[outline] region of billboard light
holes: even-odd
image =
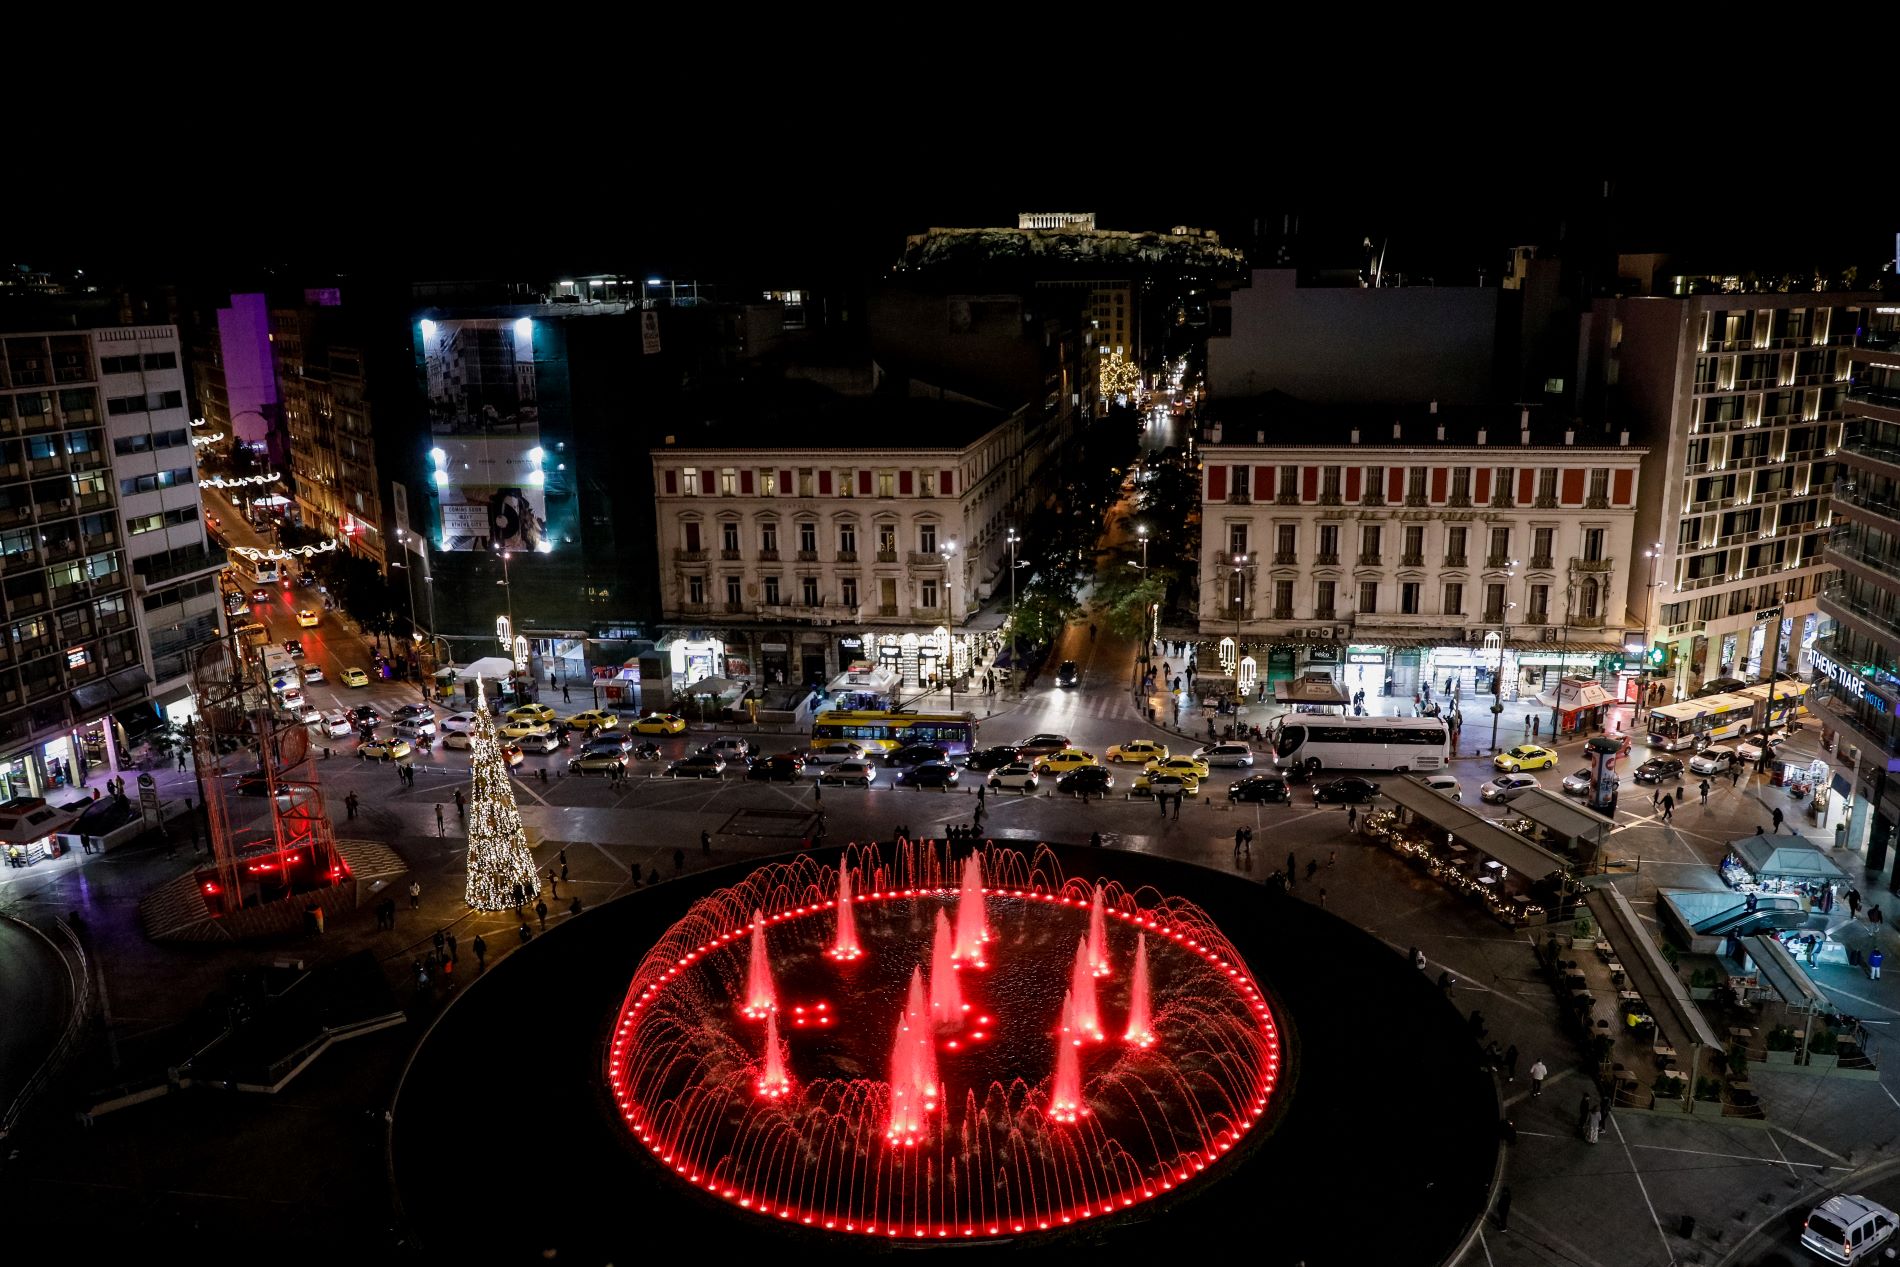
[[[425,340],[431,340],[435,337],[437,328],[436,323],[431,320],[423,319],[420,323],[421,332]]]

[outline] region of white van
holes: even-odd
[[[1804,1222],[1800,1244],[1827,1261],[1840,1264],[1855,1264],[1874,1258],[1878,1249],[1892,1238],[1898,1218],[1893,1211],[1858,1195],[1837,1195],[1815,1207]]]

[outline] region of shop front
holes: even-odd
[[[702,636],[677,636],[662,643],[660,648],[665,652],[676,691],[700,680],[715,676],[734,676],[726,643],[721,639]]]
[[[66,830],[78,817],[78,811],[59,808],[36,796],[13,795],[0,804],[0,846],[10,867],[27,867],[45,858],[57,856],[60,851],[54,837]]]

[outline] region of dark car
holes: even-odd
[[[1017,750],[1022,759],[1043,756],[1058,752],[1071,746],[1070,739],[1065,735],[1050,733],[1039,733],[1028,738],[1017,746]]]
[[[374,707],[370,705],[361,705],[351,710],[351,719],[358,726],[374,726],[383,720],[382,714]]]
[[[234,788],[237,794],[247,796],[266,796],[269,791],[267,777],[263,772],[259,771],[239,777]]]
[[[900,785],[916,787],[953,787],[958,783],[960,775],[957,768],[942,760],[931,760],[922,763],[898,775],[896,780]]]
[[[1360,804],[1374,799],[1379,793],[1379,785],[1354,776],[1345,776],[1318,786],[1315,790],[1315,801],[1322,803],[1337,803]]]
[[[1104,794],[1112,788],[1114,781],[1112,774],[1105,766],[1083,766],[1061,776],[1057,782],[1057,791],[1070,794]]]
[[[1751,684],[1741,679],[1733,677],[1719,677],[1705,683],[1695,691],[1693,698],[1704,698],[1712,695],[1739,691]]]
[[[622,755],[629,753],[634,746],[632,736],[622,731],[596,731],[586,740],[585,749],[589,750],[610,748]]]
[[[1074,660],[1065,660],[1060,665],[1057,675],[1057,683],[1059,687],[1070,688],[1077,686],[1079,679],[1079,668]]]
[[[969,754],[960,762],[964,768],[981,772],[987,772],[1016,762],[1019,758],[1017,749],[1006,746],[991,746]]]
[[[665,772],[668,777],[721,778],[725,767],[722,759],[713,755],[700,754],[672,763]]]
[[[1276,775],[1264,774],[1253,774],[1242,778],[1229,785],[1228,794],[1231,801],[1242,802],[1283,803],[1289,801],[1291,796],[1287,780]]]
[[[305,658],[305,650],[300,640],[294,638],[285,640],[283,644],[284,651],[293,658],[300,659]]]
[[[631,755],[641,760],[653,761],[659,759],[661,752],[659,744],[652,741],[647,741],[641,743],[632,749]]]
[[[909,745],[892,752],[885,761],[889,767],[907,767],[946,759],[948,752],[947,745],[940,743],[924,743]]]
[[[1658,783],[1668,779],[1679,779],[1683,776],[1684,763],[1680,759],[1673,757],[1652,757],[1638,766],[1633,775],[1634,779],[1639,782]]]
[[[798,780],[804,770],[804,761],[800,755],[787,753],[768,757],[755,758],[749,764],[746,776],[748,780],[792,782]]]

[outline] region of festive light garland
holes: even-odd
[[[202,486],[214,488],[231,488],[275,483],[283,478],[280,472],[240,477],[228,477],[206,476],[199,481]]]
[[[466,901],[477,910],[496,911],[516,907],[514,888],[518,883],[529,903],[539,894],[539,878],[520,819],[508,767],[501,754],[494,722],[488,711],[480,681],[470,730],[472,791],[467,816],[468,835]]]
[[[1141,382],[1140,374],[1136,367],[1124,359],[1119,351],[1109,356],[1105,364],[1100,367],[1099,378],[1099,391],[1104,398],[1117,394],[1126,394],[1132,398],[1138,394]]]
[[[339,546],[335,538],[315,545],[264,550],[248,547],[229,547],[227,553],[241,556],[251,560],[283,561],[295,556],[310,558],[318,554],[335,551]]]
[[[1502,886],[1481,884],[1473,877],[1464,873],[1455,862],[1433,853],[1431,843],[1402,821],[1395,810],[1379,810],[1369,813],[1364,821],[1364,833],[1385,844],[1401,856],[1420,863],[1435,880],[1453,891],[1480,899],[1495,916],[1509,925],[1532,921],[1546,914],[1545,908],[1535,903],[1515,904],[1497,890]]]
[[[201,447],[208,446],[224,439],[224,433],[216,433],[208,435],[191,437],[191,442],[194,446]]]

